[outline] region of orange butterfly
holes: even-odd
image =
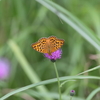
[[[39,39],[38,42],[34,43],[31,45],[33,49],[39,52],[44,53],[49,53],[47,54],[51,55],[51,53],[56,51],[56,50],[60,49],[63,44],[64,44],[64,40],[62,39],[58,39],[58,38],[54,36],[51,36],[47,38],[46,37]]]

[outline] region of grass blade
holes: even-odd
[[[32,84],[18,89],[12,92],[11,92],[0,98],[0,100],[3,100],[15,94],[26,90],[30,88],[37,87],[37,86],[49,84],[57,82],[57,81],[56,77],[55,79],[45,80],[47,81],[42,81],[38,83]],[[99,79],[100,81],[100,77],[92,76],[67,76],[63,77],[60,77],[60,81],[69,80],[70,79],[71,80],[72,79],[76,79],[74,80],[79,79]],[[48,100],[48,99],[47,98],[47,100]]]

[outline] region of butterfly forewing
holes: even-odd
[[[35,43],[32,44],[32,48],[39,52],[43,53],[47,53],[46,44],[46,38],[42,38],[40,39],[39,40],[39,41]]]
[[[61,47],[64,43],[64,40],[63,39],[59,39],[54,36],[49,37],[50,39],[50,47],[51,53],[61,48]]]

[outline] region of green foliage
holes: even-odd
[[[54,100],[58,98],[58,87],[56,81],[56,77],[53,64],[47,59],[41,53],[37,52],[31,48],[31,44],[35,42],[42,37],[48,37],[53,35],[57,37],[57,38],[61,38],[65,40],[65,42],[62,48],[63,53],[61,59],[57,60],[56,65],[57,63],[57,68],[59,73],[60,79],[64,81],[64,85],[61,87],[63,99],[69,99],[69,92],[74,89],[76,92],[75,97],[73,97],[73,100],[99,100],[100,96],[98,94],[100,90],[99,85],[100,74],[100,70],[98,65],[100,65],[100,12],[99,14],[100,5],[99,7],[100,1],[98,0],[0,0],[0,57],[4,57],[8,58],[11,63],[11,71],[9,79],[5,81],[5,80],[0,82],[0,98],[4,95],[10,97],[6,99],[9,100],[23,100],[23,94],[28,98],[32,98],[38,100]],[[81,76],[75,76],[79,74],[79,73],[84,74]],[[12,89],[17,91],[9,93]],[[74,79],[77,81],[70,81]],[[94,66],[98,66],[95,69]],[[19,88],[18,91],[15,89]],[[8,96],[12,95],[11,97]]]

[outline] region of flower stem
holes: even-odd
[[[72,100],[72,96],[70,96],[70,100]]]
[[[60,81],[57,69],[55,62],[54,61],[54,65],[57,78],[58,82],[59,95],[59,100],[63,100],[61,98],[61,90],[60,85]]]

